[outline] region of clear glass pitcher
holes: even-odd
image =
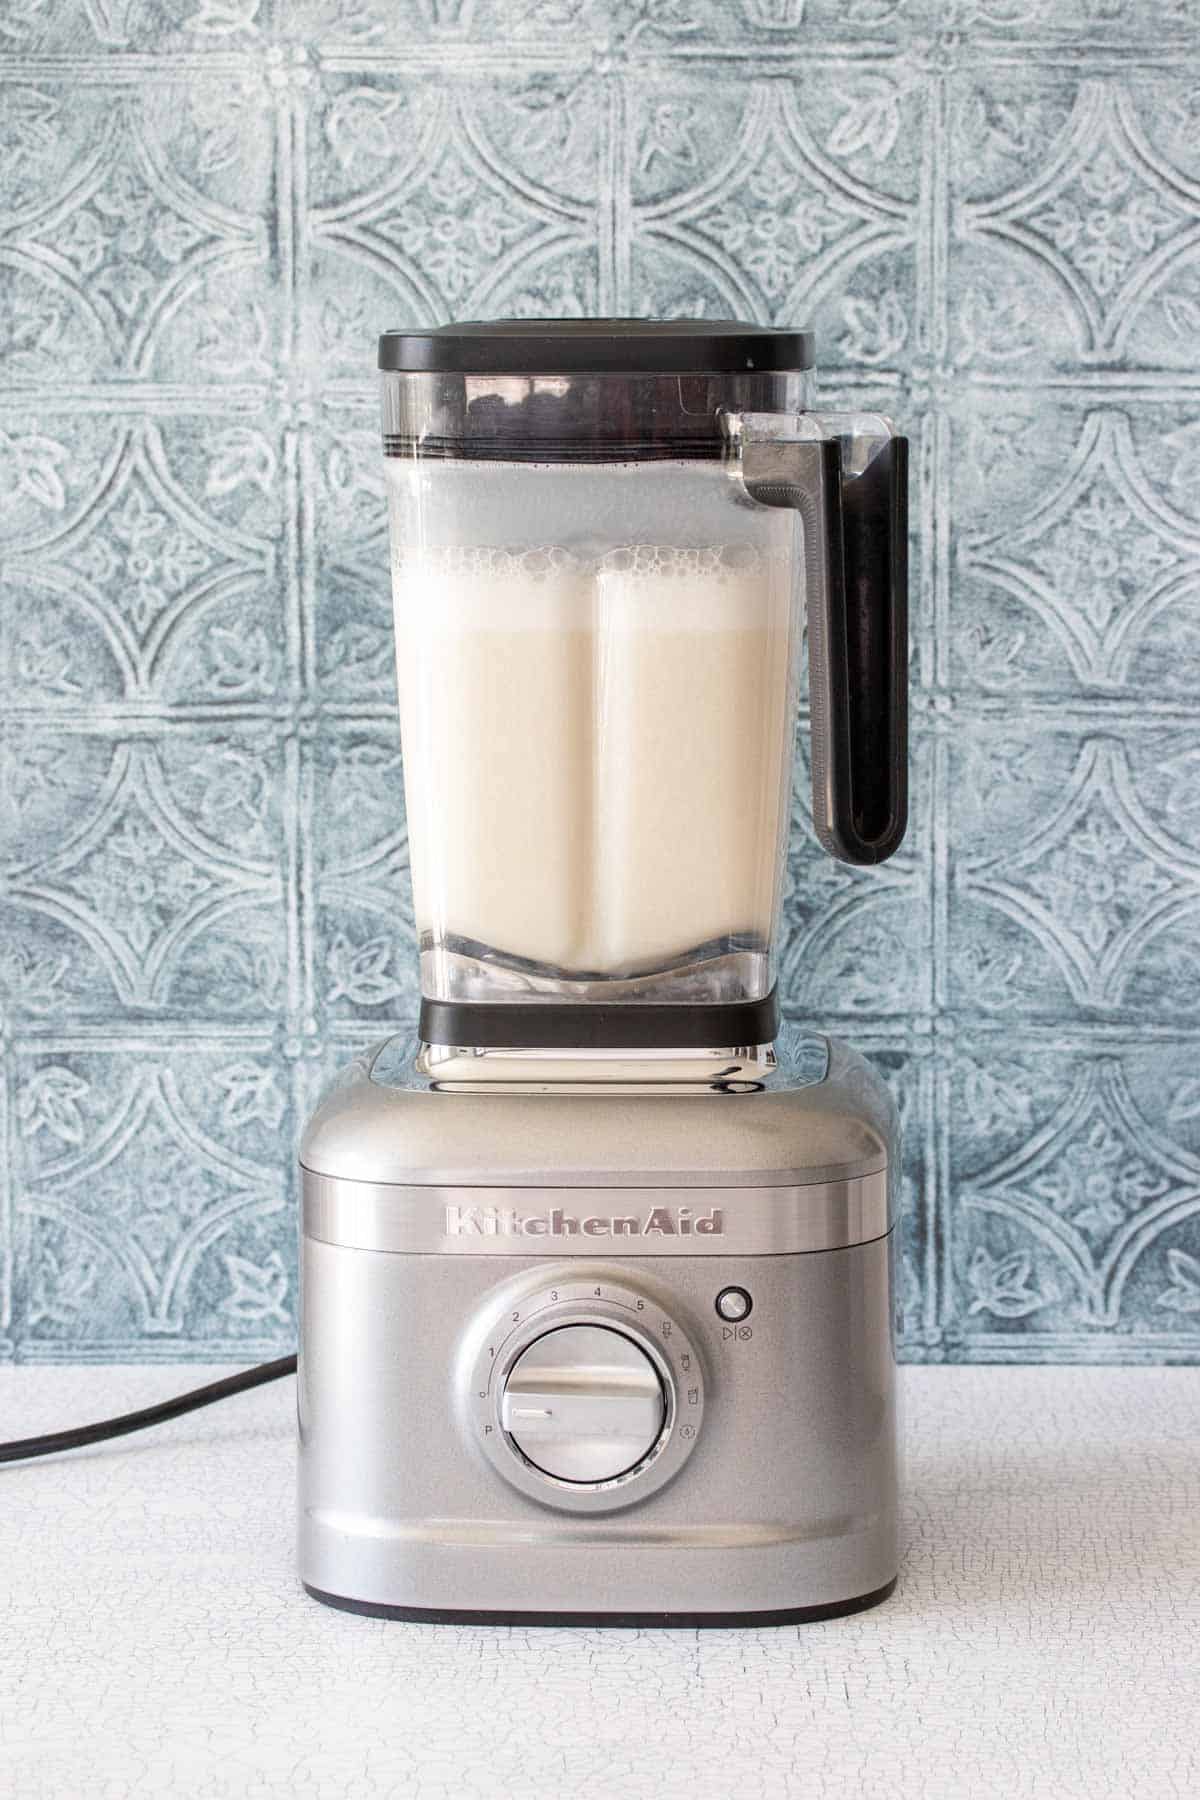
[[[773,1035],[776,932],[789,816],[799,648],[808,621],[815,828],[830,853],[858,863],[883,860],[903,837],[906,801],[905,445],[884,418],[812,412],[812,336],[711,321],[504,321],[386,334],[379,340],[405,789],[426,1040],[464,1044],[751,1044]]]

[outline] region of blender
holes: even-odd
[[[882,862],[904,837],[907,763],[906,442],[882,416],[815,410],[812,335],[731,322],[615,320],[481,322],[383,334],[380,351],[402,749],[421,993],[415,1030],[354,1060],[317,1107],[302,1144],[303,1232],[299,1369],[301,1577],[312,1594],[335,1605],[415,1620],[687,1624],[792,1621],[874,1605],[895,1582],[897,1489],[890,1261],[898,1158],[895,1112],[880,1081],[851,1048],[781,1019],[775,967],[802,647],[806,642],[814,827],[828,853],[855,864]]]

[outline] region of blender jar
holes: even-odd
[[[903,754],[896,611],[902,647],[902,479],[890,429],[883,420],[830,421],[811,414],[811,336],[708,322],[514,321],[385,334],[380,343],[405,794],[426,1041],[479,1044],[729,1044],[767,1041],[775,1024],[773,955],[789,814],[799,651],[806,610],[810,619],[817,826],[833,853],[873,862],[894,849]],[[848,494],[878,488],[856,531]],[[854,777],[882,759],[890,772],[881,783]]]

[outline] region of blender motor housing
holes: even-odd
[[[300,1569],[310,1593],[342,1607],[418,1620],[689,1625],[786,1622],[858,1609],[886,1597],[897,1570],[897,1481],[891,1286],[896,1134],[893,1107],[877,1076],[847,1047],[785,1031],[767,1066],[735,1062],[708,1082],[609,1091],[484,1091],[422,1071],[421,1047],[396,1040],[354,1062],[317,1111],[303,1143],[302,1340],[300,1360]],[[555,1337],[583,1352],[564,1368],[525,1369]],[[556,1407],[565,1420],[560,1441],[538,1437]]]

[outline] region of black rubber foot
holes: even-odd
[[[601,1612],[494,1611],[390,1606],[330,1594],[305,1583],[306,1592],[315,1599],[334,1608],[356,1614],[422,1624],[540,1626],[569,1626],[619,1628],[710,1629],[737,1627],[765,1627],[814,1622],[854,1614],[881,1604],[894,1592],[897,1577],[872,1592],[843,1601],[813,1606],[742,1612]]]

